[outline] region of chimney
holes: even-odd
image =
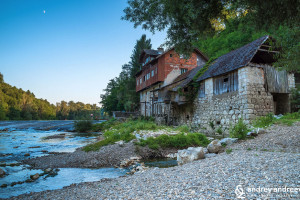
[[[164,53],[164,48],[159,47],[158,49],[157,47],[157,52],[158,50],[161,54]]]

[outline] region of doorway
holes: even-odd
[[[285,93],[272,93],[273,98],[274,112],[275,115],[282,114],[284,114],[290,112],[290,111],[289,94]]]

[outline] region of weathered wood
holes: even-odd
[[[258,51],[262,51],[272,53],[279,53],[279,51],[275,51],[263,49],[258,49]]]
[[[268,66],[264,66],[265,76],[266,78],[267,90],[272,93],[289,93],[288,80],[287,72],[285,70],[279,71],[274,68],[275,67]]]

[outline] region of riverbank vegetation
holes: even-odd
[[[150,149],[167,148],[183,148],[191,146],[204,146],[209,143],[208,139],[203,134],[197,133],[189,133],[190,130],[188,126],[181,126],[176,128],[165,126],[161,126],[157,125],[154,121],[150,120],[139,119],[135,120],[129,120],[125,122],[120,122],[113,119],[108,121],[98,124],[93,125],[93,130],[99,130],[103,131],[104,140],[88,145],[83,148],[84,151],[95,151],[99,150],[103,146],[113,144],[118,141],[128,142],[136,138],[135,133],[139,133],[139,131],[154,131],[165,130],[168,132],[176,132],[179,134],[173,135],[168,135],[164,134],[157,137],[149,137],[145,139],[141,139],[135,145],[144,146],[148,145]]]
[[[271,113],[265,116],[259,117],[252,122],[252,124],[254,127],[261,128],[267,127],[272,125],[273,124],[281,124],[290,126],[294,123],[298,121],[300,121],[300,109],[298,112],[290,113],[288,113],[280,117],[277,117],[277,118]]]
[[[19,88],[14,87],[4,82],[3,76],[0,72],[0,120],[56,120],[54,119],[63,120],[67,119],[70,120],[74,120],[91,119],[91,113],[94,119],[101,117],[100,108],[95,105],[97,104],[85,104],[81,102],[68,101],[70,102],[62,101],[55,105],[51,104],[45,99],[40,99],[36,98],[34,94],[28,90],[26,91]]]

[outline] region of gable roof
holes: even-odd
[[[202,76],[197,79],[197,81],[205,80],[205,79],[213,77],[227,73],[243,67],[247,65],[253,58],[263,43],[267,42],[265,41],[271,37],[267,35],[260,38],[238,49],[232,51],[218,58],[210,65],[208,69]]]
[[[197,66],[197,67],[188,71],[187,72],[180,75],[176,78],[169,84],[161,88],[168,88],[169,91],[173,91],[176,92],[179,88],[183,88],[184,87],[190,83],[199,70],[203,68],[204,65],[200,65],[202,66]]]

